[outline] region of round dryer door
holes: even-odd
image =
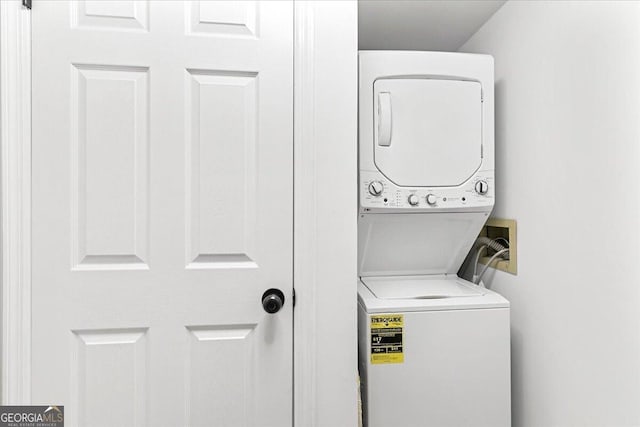
[[[375,80],[374,86],[374,160],[377,167],[389,180],[399,186],[422,187],[457,186],[468,180],[480,168],[482,160],[482,112],[481,83],[474,81],[452,80],[423,78],[388,78]]]

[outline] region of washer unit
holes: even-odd
[[[493,120],[493,58],[486,55],[434,52],[361,51],[359,55],[359,151],[358,286],[359,366],[361,374],[365,425],[369,427],[452,426],[510,426],[509,302],[498,294],[459,278],[457,273],[494,205]]]

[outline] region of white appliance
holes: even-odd
[[[457,277],[457,272],[494,205],[493,120],[493,58],[485,55],[435,52],[361,51],[359,55],[359,276],[359,366],[361,374],[365,425],[370,427],[451,426],[510,426],[509,302],[498,294]]]

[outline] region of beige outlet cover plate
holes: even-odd
[[[509,244],[509,260],[501,260],[497,259],[492,262],[491,267],[516,275],[517,275],[517,232],[516,220],[511,219],[489,218],[481,231],[479,236],[484,236],[494,239],[500,237],[508,238]],[[489,261],[492,254],[488,256],[484,256],[480,258],[479,262],[486,265]]]

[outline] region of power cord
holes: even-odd
[[[473,283],[479,284],[483,276],[493,261],[498,257],[510,251],[508,247],[497,252],[491,257],[478,276],[475,282]]]
[[[492,239],[483,236],[477,238],[475,244],[477,248],[476,254],[472,279],[472,282],[479,285],[481,278],[490,264],[499,256],[503,256],[510,251],[508,249],[509,244],[508,240],[503,237]],[[488,248],[490,248],[496,251],[496,252],[479,275],[477,273],[479,261],[482,251]],[[499,241],[505,241],[506,246],[497,242]]]
[[[490,246],[486,245],[482,245],[476,252],[476,255],[474,264],[474,268],[473,273],[474,282],[475,284],[475,279],[477,276],[477,269],[479,262],[480,256],[483,250],[484,250]]]

